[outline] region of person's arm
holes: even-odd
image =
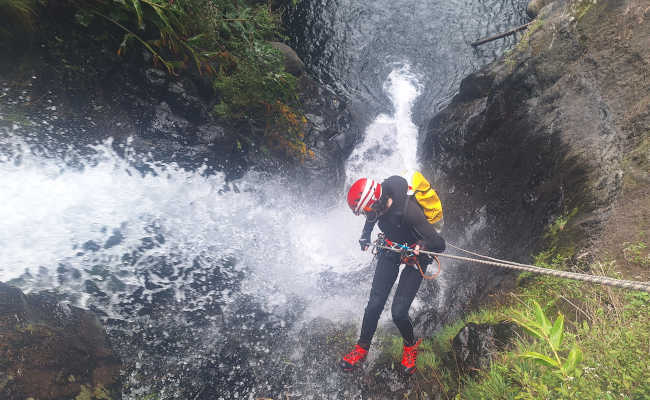
[[[376,219],[372,220],[367,218],[363,228],[361,238],[359,239],[359,243],[362,251],[364,251],[370,246],[371,242],[371,234],[377,221]]]
[[[418,215],[411,221],[413,230],[418,238],[417,244],[420,250],[423,250],[435,252],[442,252],[445,250],[446,246],[445,240],[438,234],[433,225],[429,223],[423,213],[418,213]]]

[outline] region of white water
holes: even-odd
[[[206,175],[204,170],[188,171],[173,164],[147,163],[153,172],[142,173],[132,166],[132,160],[119,157],[108,142],[94,146],[95,155],[87,158],[82,167],[71,167],[59,156],[43,156],[11,131],[0,132],[0,149],[11,149],[0,156],[0,281],[11,281],[27,291],[48,289],[70,294],[71,301],[81,306],[95,305],[111,317],[128,321],[138,316],[126,314],[119,303],[150,283],[157,285],[143,291],[142,297],[151,302],[156,293],[171,288],[176,300],[188,310],[203,307],[214,296],[223,299],[222,312],[227,315],[239,296],[252,295],[265,311],[281,319],[293,308],[296,297],[304,302],[303,320],[307,322],[319,316],[335,321],[360,323],[373,272],[364,272],[361,281],[349,284],[344,279],[332,290],[322,288],[324,272],[340,276],[367,268],[372,259],[370,252],[360,252],[357,243],[364,220],[353,216],[345,201],[346,193],[329,209],[315,209],[309,202],[303,203],[277,183],[251,173],[235,183],[239,190],[220,193],[226,183],[223,174]],[[419,92],[417,80],[406,66],[389,74],[384,88],[396,107],[393,115],[381,115],[367,128],[364,139],[351,156],[346,167],[348,183],[366,175],[381,180],[396,173],[404,176],[417,169],[416,156],[417,128],[411,120],[411,107]],[[224,277],[241,272],[246,275],[238,294],[229,289],[217,294],[201,292],[198,299],[195,286],[200,275],[187,272],[197,268],[207,275],[228,256],[236,260]],[[86,287],[90,281],[108,297],[99,301]],[[172,271],[164,274],[157,272],[161,258]],[[216,330],[205,335],[219,342]],[[200,267],[194,267],[195,260],[204,260]],[[115,280],[123,284],[116,289]]]
[[[380,181],[392,175],[401,175],[409,179],[413,172],[417,170],[418,166],[416,158],[418,129],[412,121],[412,107],[421,90],[416,77],[410,70],[407,65],[392,71],[384,85],[384,89],[391,99],[395,110],[393,115],[380,114],[366,130],[365,140],[354,149],[346,165],[348,183],[352,183],[361,177],[371,177]]]
[[[246,281],[251,293],[270,286],[278,290],[307,297],[312,290],[315,275],[324,271],[345,272],[358,268],[370,260],[370,254],[358,252],[356,242],[364,220],[352,217],[343,199],[337,207],[318,213],[307,205],[297,204],[292,196],[273,182],[262,182],[252,173],[238,183],[241,193],[218,193],[225,183],[222,175],[203,176],[202,171],[186,171],[174,165],[151,165],[155,173],[142,174],[115,153],[108,142],[95,147],[97,154],[80,169],[70,168],[61,160],[33,154],[25,143],[9,133],[1,140],[12,145],[17,156],[0,155],[0,218],[3,228],[0,232],[0,280],[9,281],[29,271],[34,277],[28,290],[57,288],[56,269],[62,263],[82,272],[83,278],[88,278],[87,272],[96,263],[108,264],[108,269],[121,274],[126,282],[136,287],[141,285],[134,267],[124,265],[119,258],[140,245],[143,238],[150,237],[149,229],[155,225],[166,240],[141,256],[179,253],[188,261],[205,252],[232,253],[259,275]],[[366,175],[381,180],[393,174],[405,174],[416,169],[417,128],[411,120],[411,107],[419,91],[414,75],[405,67],[392,71],[384,87],[396,106],[393,116],[381,114],[366,130],[365,140],[354,151],[347,164],[348,183]],[[117,245],[79,256],[81,246],[90,240],[102,247],[118,228],[123,240]],[[358,310],[358,304],[350,304],[350,309]],[[248,186],[255,188],[256,192],[246,192]]]

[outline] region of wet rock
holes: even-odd
[[[183,135],[185,131],[190,125],[189,121],[173,113],[168,104],[162,101],[155,109],[155,115],[151,123],[151,131],[156,134],[178,136]]]
[[[278,50],[283,54],[285,61],[285,70],[295,76],[301,76],[304,72],[305,68],[305,64],[299,57],[295,51],[289,46],[283,43],[279,42],[268,42],[272,47]]]
[[[464,79],[458,94],[449,105],[431,120],[420,141],[420,156],[425,175],[429,176],[443,203],[448,205],[445,211],[445,238],[467,249],[481,249],[496,257],[528,263],[532,254],[545,244],[543,238],[546,227],[555,220],[575,212],[554,239],[560,246],[571,242],[577,248],[587,245],[598,233],[608,216],[611,205],[621,190],[621,165],[626,149],[633,147],[641,132],[650,132],[650,116],[643,104],[647,104],[649,91],[646,59],[650,24],[635,24],[632,12],[638,17],[642,11],[631,2],[573,2],[556,0],[542,9],[543,17],[527,32],[527,38],[501,59]],[[447,311],[437,322],[462,314],[462,305],[479,299],[509,275],[502,269],[461,264],[446,272],[447,282],[455,288],[440,308]],[[616,34],[627,24],[634,27],[624,39]]]
[[[81,395],[88,396],[79,398],[104,398],[121,399],[120,361],[112,352],[101,324],[93,313],[57,302],[52,295],[25,295],[18,289],[0,282],[0,399],[71,399]]]
[[[145,75],[147,83],[152,86],[157,87],[163,87],[167,85],[168,77],[168,73],[162,70],[154,68],[150,68],[145,70]]]
[[[167,100],[173,110],[180,115],[191,121],[198,122],[202,122],[206,120],[208,116],[210,103],[209,101],[205,101],[199,96],[198,89],[191,79],[183,79],[175,81],[169,83],[168,90]]]
[[[196,134],[200,143],[207,144],[212,144],[222,142],[227,136],[226,130],[222,127],[218,125],[214,124],[206,124],[198,127]]]
[[[494,325],[469,323],[455,336],[452,342],[452,350],[460,368],[465,373],[470,373],[487,368],[492,360],[492,356],[505,347],[508,343],[514,332],[514,327],[511,323],[504,322]]]
[[[531,0],[528,4],[526,9],[527,15],[531,18],[536,18],[543,7],[544,7],[555,0]]]

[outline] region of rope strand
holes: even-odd
[[[479,259],[452,255],[420,250],[420,253],[436,257],[445,257],[461,261],[465,261],[500,267],[510,269],[554,276],[564,278],[595,283],[622,288],[642,291],[650,293],[650,282],[643,282],[617,279],[601,276],[549,269],[526,264],[517,263],[493,258],[470,252],[452,245],[450,246],[464,252],[486,259]],[[400,253],[404,250],[397,248],[383,245],[383,239],[379,238],[374,245],[374,247]]]

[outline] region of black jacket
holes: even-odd
[[[388,198],[392,198],[392,204],[388,210],[376,220],[367,219],[361,237],[369,240],[372,231],[376,223],[390,241],[410,245],[415,243],[419,244],[422,250],[441,252],[445,250],[445,241],[428,221],[422,209],[413,196],[408,196],[408,182],[401,176],[391,176],[382,182],[382,197],[379,201],[384,201]]]

